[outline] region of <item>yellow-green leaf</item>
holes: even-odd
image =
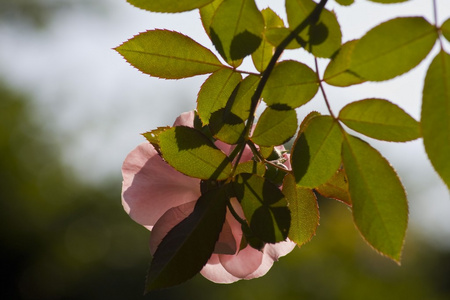
[[[300,246],[310,241],[314,235],[319,224],[319,215],[318,204],[315,195],[312,190],[299,187],[296,184],[294,176],[291,173],[285,176],[283,183],[283,193],[285,196],[288,203],[291,214],[291,222],[288,237],[299,246]]]
[[[223,66],[214,54],[208,49],[202,46],[190,38],[179,33],[167,30],[152,30],[140,34],[127,41],[115,49],[132,65],[144,73],[157,77],[169,79],[178,79],[202,74],[211,73],[223,67]]]
[[[212,20],[217,9],[224,0],[215,0],[210,3],[209,4],[204,6],[199,9],[202,24],[209,37],[210,35],[210,28],[212,21]]]
[[[270,28],[283,27],[284,25],[283,21],[274,11],[269,8],[267,8],[261,11],[263,16],[265,25],[264,29],[262,42],[256,51],[252,53],[252,60],[255,67],[258,71],[263,72],[272,58],[275,48],[271,43],[269,43],[266,37],[266,31]]]
[[[345,125],[354,130],[370,137],[381,140],[397,142],[404,142],[413,140],[421,137],[420,126],[418,122],[398,106],[386,100],[380,99],[365,99],[348,104],[340,111],[339,118]]]
[[[182,1],[174,0],[126,0],[131,4],[139,8],[154,12],[159,12],[174,13],[187,11],[199,8],[213,1],[214,0],[193,0],[185,1],[187,0]]]
[[[450,190],[450,55],[442,50],[434,59],[429,67],[425,80],[423,91],[423,96],[421,120],[423,139],[426,152],[434,168],[446,184]]]
[[[226,0],[221,3],[215,12],[210,28],[210,36],[217,50],[228,63],[234,66],[240,65],[242,59],[246,56],[254,52],[259,46],[262,40],[262,35],[264,28],[264,21],[261,13],[256,6],[254,0]]]
[[[317,22],[313,25],[308,26],[301,32],[296,40],[302,47],[316,56],[329,58],[340,48],[342,36],[340,26],[334,13],[327,10],[328,9],[323,9]],[[292,30],[307,18],[309,14],[313,11],[317,4],[311,0],[286,0],[286,10],[290,29]]]
[[[344,166],[348,179],[354,222],[365,240],[376,250],[399,263],[404,241],[408,220],[408,206],[404,189],[396,173],[387,160],[375,149],[365,142],[355,137],[347,135],[343,142],[342,153]]]
[[[298,186],[310,188],[314,188],[319,186],[328,181],[328,179],[334,175],[341,163],[340,151],[343,137],[338,123],[331,116],[317,116],[311,118],[299,133],[297,139],[294,144],[291,156],[291,164],[296,181]]]
[[[296,111],[292,109],[280,110],[271,107],[267,107],[260,117],[255,128],[251,138],[254,143],[261,146],[265,146],[280,145],[285,143],[295,135],[297,128],[297,116]]]
[[[227,102],[236,86],[238,85],[242,78],[240,74],[231,69],[225,68],[217,71],[210,75],[210,76],[203,84],[199,92],[197,100],[197,108],[198,114],[204,125],[208,125],[211,114],[226,106]]]
[[[348,180],[344,168],[339,168],[337,172],[325,183],[314,189],[323,196],[329,198],[331,198],[343,202],[351,207],[351,202],[348,185]]]
[[[351,56],[354,49],[358,40],[352,40],[342,45],[341,49],[333,56],[326,69],[324,73],[324,81],[329,84],[335,86],[344,87],[352,85],[357,84],[363,83],[365,80],[360,77],[349,69],[351,61]]]
[[[409,1],[410,0],[368,0],[370,1],[378,3],[386,4],[397,3]]]
[[[270,106],[277,105],[286,105],[293,109],[306,103],[312,99],[317,92],[319,87],[318,80],[316,73],[304,64],[291,60],[279,62],[273,70],[262,93],[262,96],[265,103]]]
[[[422,17],[404,17],[390,20],[379,25],[369,31],[358,41],[352,54],[350,69],[364,79],[372,81],[380,81],[390,79],[409,71],[420,63],[432,49],[438,36],[435,27],[429,23]]]
[[[231,164],[227,156],[220,150],[204,135],[199,131],[190,127],[180,126],[176,126],[159,133],[158,136],[160,150],[164,159],[173,167],[180,172],[186,175],[202,179],[223,180],[227,179],[231,174]]]
[[[444,37],[450,42],[450,18],[443,23],[441,27],[441,31]]]

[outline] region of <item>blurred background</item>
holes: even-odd
[[[344,205],[328,199],[319,199],[321,222],[316,236],[311,242],[278,261],[268,274],[262,278],[228,285],[213,284],[200,276],[175,288],[143,296],[145,275],[150,259],[148,248],[149,232],[131,220],[121,207],[120,198],[121,179],[120,168],[125,155],[144,139],[138,134],[160,126],[170,125],[181,112],[195,108],[196,95],[205,75],[178,81],[161,80],[144,75],[131,67],[112,49],[139,32],[155,28],[167,28],[185,33],[209,48],[213,48],[203,31],[197,11],[177,15],[154,14],[134,8],[123,0],[0,0],[0,293],[0,300],[23,299],[217,299],[429,299],[450,299],[450,199],[448,191],[427,160],[421,140],[403,144],[383,143],[370,140],[396,168],[409,194],[410,222],[401,267],[376,253],[365,244],[352,223],[351,212]],[[387,98],[419,120],[423,79],[430,61],[438,50],[437,46],[426,60],[411,72],[385,83],[365,84],[345,89],[326,87],[335,112],[348,102],[369,97]],[[387,6],[361,0],[349,7],[340,7],[331,0],[327,8],[336,10],[346,41],[360,37],[370,28],[395,16],[423,15],[433,23],[431,0],[411,0],[405,4]],[[297,111],[300,118],[313,109],[326,112],[323,101],[318,97]],[[450,17],[450,1],[437,0],[439,24]],[[282,59],[299,59],[311,65],[311,58],[300,49],[285,54]],[[284,18],[282,1],[257,1],[260,8],[270,5]],[[247,63],[241,68],[251,70],[251,65]]]

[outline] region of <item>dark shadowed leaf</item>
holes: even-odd
[[[317,92],[319,87],[318,80],[316,73],[307,66],[295,61],[289,60],[278,63],[273,70],[267,82],[262,94],[264,102],[271,106],[280,104],[289,106],[291,108],[296,108],[306,103],[312,99]]]
[[[154,12],[159,12],[174,13],[192,10],[203,6],[213,1],[214,0],[186,0],[182,1],[174,0],[126,0],[131,4],[139,8],[147,10]]]
[[[301,32],[296,40],[302,47],[316,56],[329,58],[340,48],[342,35],[341,33],[340,26],[334,13],[327,10],[323,9],[317,22],[313,25],[307,26],[306,29]],[[286,8],[289,25],[289,28],[292,30],[308,17],[309,14],[314,10],[316,3],[311,0],[286,0]]]
[[[339,118],[345,125],[354,130],[370,137],[381,140],[397,142],[404,142],[413,140],[419,138],[421,135],[419,123],[398,106],[386,100],[380,99],[366,99],[353,102],[347,105],[340,111]]]
[[[426,152],[434,168],[446,184],[450,190],[450,55],[442,50],[434,59],[428,69],[424,84],[421,120],[423,138]]]
[[[254,143],[261,146],[265,146],[280,145],[285,143],[295,135],[297,128],[297,115],[295,110],[289,108],[282,110],[270,107],[267,107],[261,115],[258,121],[251,138]]]
[[[202,74],[211,73],[223,67],[223,66],[214,54],[208,49],[202,46],[190,38],[179,33],[167,30],[152,30],[140,34],[127,41],[115,49],[132,65],[144,73],[161,78],[172,79],[178,79]]]
[[[186,218],[168,232],[159,245],[154,255],[147,275],[146,286],[146,292],[169,287],[179,284],[191,278],[199,273],[210,257],[214,250],[216,242],[222,229],[225,219],[226,211],[226,207],[228,199],[223,189],[215,189],[207,192],[200,197],[197,202],[193,212]]]
[[[375,149],[365,142],[355,137],[346,135],[343,143],[342,154],[344,166],[348,179],[354,222],[365,240],[376,250],[399,263],[404,241],[408,220],[408,206],[404,189],[396,173],[387,160]]]
[[[330,85],[344,87],[352,85],[362,83],[366,81],[353,72],[349,70],[351,61],[351,56],[354,49],[358,41],[359,40],[354,40],[348,42],[344,44],[338,52],[334,55],[332,59],[329,63],[324,73],[324,81]]]
[[[302,127],[294,144],[291,156],[291,165],[297,184],[302,187],[311,188],[317,187],[325,183],[335,174],[341,163],[341,158],[340,154],[342,141],[343,137],[338,123],[329,116],[317,116],[309,119],[307,123],[302,123]]]
[[[319,213],[317,200],[312,190],[299,187],[296,184],[295,178],[291,173],[285,176],[283,183],[283,193],[287,200],[291,214],[291,223],[288,237],[299,246],[300,246],[310,241],[315,234],[317,227],[319,224]]]
[[[286,199],[278,187],[265,178],[252,174],[247,174],[243,173],[238,175],[233,185],[236,197],[240,202],[247,220],[254,235],[267,243],[274,243],[282,241],[286,239],[288,235],[291,219]]]
[[[226,106],[227,102],[236,86],[238,85],[242,78],[240,74],[230,69],[225,68],[217,71],[210,76],[203,84],[199,92],[197,100],[197,108],[198,114],[204,125],[208,125],[211,114]]]
[[[189,127],[181,126],[177,126],[158,133],[158,145],[164,159],[173,167],[180,172],[192,177],[203,179],[223,180],[229,177],[231,173],[231,165],[227,156],[220,150],[204,135],[199,131]]]
[[[383,23],[370,30],[358,41],[352,54],[350,69],[364,79],[372,81],[380,81],[390,79],[409,71],[420,63],[432,49],[438,36],[435,27],[429,23],[422,17],[406,17],[393,19]]]
[[[222,2],[216,10],[211,22],[210,29],[210,37],[217,50],[228,63],[234,66],[240,65],[242,59],[246,56],[254,52],[259,46],[262,40],[262,34],[264,30],[264,21],[261,13],[256,6],[254,0],[228,0]]]

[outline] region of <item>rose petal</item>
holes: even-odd
[[[263,258],[263,253],[249,246],[241,250],[235,255],[219,255],[220,262],[227,272],[236,277],[241,278],[245,278],[249,275],[256,271],[260,266],[262,262]]]
[[[179,117],[178,116],[173,125],[174,126],[184,126],[193,127],[195,115],[195,112],[193,111],[188,111],[190,112],[186,112],[182,113]]]
[[[158,246],[170,230],[192,213],[195,207],[196,201],[192,201],[170,209],[165,212],[158,220],[155,224],[152,230],[150,237],[150,251],[153,256]]]
[[[151,230],[156,221],[170,208],[189,202],[198,200],[200,196],[200,180],[186,176],[179,172],[163,161],[151,144],[146,142],[141,144],[128,154],[124,162],[122,169],[123,180],[122,189],[122,203],[125,210],[133,220]]]
[[[213,254],[206,265],[203,268],[200,273],[207,279],[213,282],[218,283],[232,283],[237,281],[241,279],[241,278],[236,277],[227,272],[220,262],[219,259],[219,255],[217,254]]]
[[[221,233],[220,233],[218,241],[216,243],[215,248],[213,253],[220,254],[227,254],[231,255],[235,254],[237,250],[236,241],[234,237],[230,226],[228,222],[226,220],[223,225]]]

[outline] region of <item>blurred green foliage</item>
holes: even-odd
[[[148,232],[129,218],[120,205],[120,177],[99,186],[88,186],[73,175],[69,167],[62,165],[58,154],[59,148],[40,126],[44,120],[37,120],[26,97],[0,85],[0,221],[0,262],[1,266],[0,299],[84,299],[213,299],[337,299],[450,299],[450,253],[436,250],[415,239],[412,232],[408,236],[401,268],[391,261],[376,254],[363,242],[353,225],[349,209],[343,204],[327,199],[320,199],[321,225],[312,241],[276,263],[265,277],[249,281],[241,281],[231,285],[220,285],[209,282],[199,275],[192,280],[175,288],[156,292],[143,296],[144,278],[150,257],[148,249]],[[99,151],[106,151],[99,145]]]

